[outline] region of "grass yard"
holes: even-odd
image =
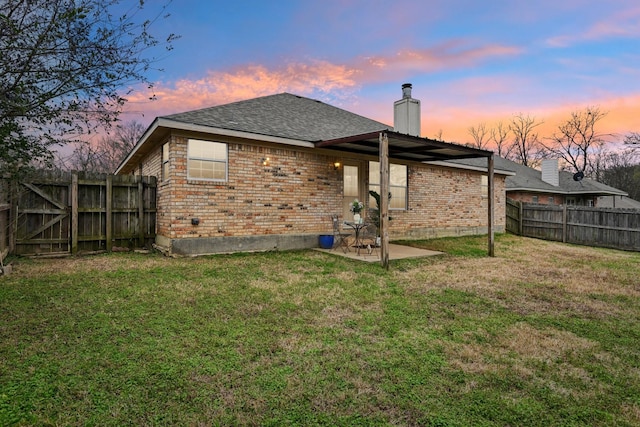
[[[567,245],[500,234],[496,240],[496,258],[485,258],[486,237],[430,240],[414,244],[448,253],[437,257],[392,262],[390,272],[378,266],[311,251],[227,255],[176,259],[131,253],[51,260],[13,259],[13,274],[0,280],[0,425],[261,425],[582,426],[640,426],[640,254]]]

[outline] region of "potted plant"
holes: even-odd
[[[372,190],[368,192],[376,201],[376,207],[369,210],[369,216],[372,223],[376,226],[377,238],[378,242],[380,238],[380,202],[381,204],[380,194]],[[389,191],[388,198],[390,201],[392,196]],[[393,219],[389,215],[388,219],[389,221]]]
[[[354,222],[359,223],[360,223],[361,219],[360,213],[364,208],[364,204],[357,199],[354,199],[354,201],[350,203],[350,210],[354,215]]]

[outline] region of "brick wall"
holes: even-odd
[[[391,231],[400,235],[407,234],[415,234],[415,231],[432,228],[441,230],[445,229],[458,230],[486,227],[487,221],[487,194],[482,192],[481,179],[482,173],[473,171],[425,165],[410,165],[409,170],[409,209],[405,211],[392,211]],[[506,200],[504,190],[504,176],[496,175],[494,181],[495,202],[494,207],[495,225],[505,226],[505,218]]]
[[[157,229],[158,235],[168,239],[283,235],[292,234],[322,234],[331,232],[330,215],[342,213],[342,168],[336,170],[333,165],[337,154],[308,149],[275,145],[254,145],[239,140],[220,138],[214,140],[228,144],[228,182],[218,182],[194,180],[187,178],[187,136],[173,135],[168,139],[170,151],[169,175],[164,181],[161,176],[161,144],[142,160],[141,173],[158,176],[158,208]],[[392,238],[428,236],[431,229],[450,230],[452,234],[460,234],[461,230],[474,230],[487,226],[487,199],[481,193],[481,173],[415,163],[408,166],[408,211],[390,211],[393,218],[390,224]],[[504,227],[505,206],[504,177],[497,175],[495,181],[495,217],[497,227]],[[269,157],[269,165],[262,165],[262,159]],[[192,225],[192,218],[199,218],[199,225]]]
[[[596,196],[588,195],[579,195],[567,196],[555,194],[526,192],[524,191],[510,191],[508,195],[510,199],[527,203],[535,203],[547,205],[562,205],[566,203],[579,206],[597,206],[597,202],[598,198]],[[549,197],[554,197],[552,202]]]
[[[335,157],[296,150],[228,142],[229,177],[227,182],[216,182],[187,179],[187,138],[173,136],[170,141],[170,153],[169,178],[159,183],[159,206],[167,207],[165,212],[159,212],[159,233],[170,238],[191,237],[242,236],[297,233],[325,233],[331,230],[330,214],[341,211],[341,171],[334,170],[333,163]],[[199,218],[199,226],[191,225],[192,218]],[[269,165],[262,165],[262,158],[270,158]]]
[[[552,194],[536,193],[520,191],[515,192],[509,192],[508,196],[510,199],[527,203],[532,203],[560,205],[564,204],[564,196],[556,194]],[[551,202],[549,197],[553,197],[553,201]]]

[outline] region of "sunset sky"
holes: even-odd
[[[131,95],[124,120],[136,120],[146,125],[159,116],[282,92],[287,92],[315,99],[393,125],[393,101],[402,97],[401,84],[413,83],[413,97],[422,100],[422,137],[434,137],[440,133],[445,141],[462,143],[472,140],[466,129],[484,122],[489,126],[523,112],[545,122],[540,129],[541,136],[550,136],[561,121],[568,119],[570,112],[593,105],[609,112],[599,129],[602,133],[616,133],[620,141],[627,132],[640,131],[640,3],[636,0],[541,0],[531,1],[509,0],[392,0],[323,0],[233,1],[175,0],[167,7],[171,17],[156,24],[155,33],[174,32],[182,36],[159,65],[164,71],[152,73],[157,101],[146,101],[148,94],[140,90]]]

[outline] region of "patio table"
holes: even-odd
[[[360,231],[369,224],[357,222],[344,221],[345,225],[355,230],[355,240],[352,246],[356,249],[356,253],[360,256],[360,250],[363,246],[362,240],[360,236]]]

